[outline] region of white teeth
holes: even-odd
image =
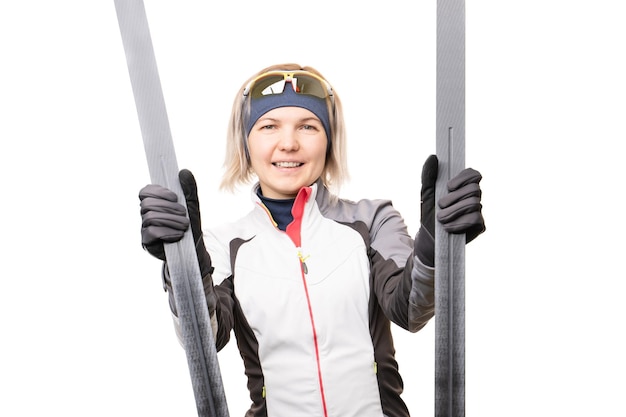
[[[278,167],[282,167],[291,168],[300,166],[302,164],[298,162],[277,162],[273,164],[277,166]]]

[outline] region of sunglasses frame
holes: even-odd
[[[302,75],[313,78],[320,82],[325,89],[326,93],[326,97],[322,97],[325,99],[330,99],[334,111],[334,96],[332,87],[328,81],[316,74],[305,70],[272,70],[259,75],[250,81],[244,89],[242,96],[243,104],[257,82],[271,76],[282,76],[284,81],[290,83],[297,94],[310,95],[315,97],[322,98],[315,95],[304,93],[300,93],[296,91],[296,86],[291,82],[294,78],[298,79],[298,75]],[[284,91],[279,94],[283,94]]]

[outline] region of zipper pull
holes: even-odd
[[[304,274],[308,274],[308,268],[305,261],[311,256],[309,255],[306,256],[306,257],[302,255],[302,253],[300,249],[298,249],[297,255],[301,263],[302,269],[304,273]]]

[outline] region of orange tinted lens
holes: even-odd
[[[263,96],[275,94],[281,94],[284,92],[285,82],[284,76],[281,74],[277,75],[269,75],[262,77],[255,81],[253,85],[249,94],[253,98],[259,98]]]
[[[293,83],[295,87],[295,92],[302,94],[312,95],[320,98],[324,98],[328,97],[328,90],[326,86],[322,81],[314,77],[304,74],[298,74],[296,73],[293,78]]]

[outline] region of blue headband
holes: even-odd
[[[326,100],[311,95],[295,93],[289,84],[285,86],[283,94],[274,94],[256,98],[250,97],[250,111],[249,118],[245,121],[246,137],[247,137],[258,119],[263,115],[271,110],[282,107],[300,107],[309,110],[319,118],[324,128],[328,141],[328,147],[330,150],[331,137],[330,120]]]

